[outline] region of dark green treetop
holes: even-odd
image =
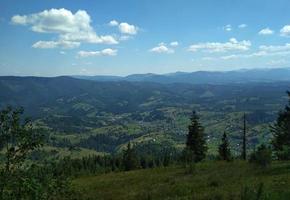
[[[198,162],[204,159],[206,155],[207,150],[206,137],[205,139],[204,129],[199,121],[199,118],[195,111],[193,111],[190,124],[188,127],[188,131],[186,143],[186,147],[193,155],[193,160],[196,162]]]

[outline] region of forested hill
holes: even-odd
[[[264,103],[272,104],[277,103],[282,103],[283,99],[278,98],[284,96],[287,89],[289,90],[290,82],[258,83],[233,84],[221,85],[204,84],[194,85],[181,83],[169,84],[162,84],[146,82],[129,82],[125,81],[111,82],[97,82],[77,79],[65,76],[49,78],[39,77],[24,77],[2,76],[0,79],[0,106],[10,105],[21,106],[27,109],[27,112],[33,112],[37,111],[44,112],[43,107],[52,107],[63,105],[69,106],[78,103],[87,104],[87,111],[92,109],[114,113],[128,113],[139,110],[141,111],[150,108],[158,108],[158,106],[175,106],[189,104],[197,104],[206,105],[210,108],[218,105],[220,100],[234,100],[237,105],[235,109],[242,110],[251,107],[250,98],[259,98]],[[248,99],[249,104],[243,104],[243,100]],[[256,110],[267,109],[266,107],[261,108],[257,107]],[[220,110],[224,109],[221,104]]]
[[[239,70],[222,72],[208,71],[186,72],[180,72],[165,74],[155,74],[151,73],[145,74],[134,74],[123,77],[119,76],[74,76],[74,77],[87,80],[104,81],[138,81],[145,82],[168,83],[179,83],[202,84],[228,84],[232,83],[259,82],[267,82],[286,81],[290,81],[290,68],[278,68],[274,69],[257,69]]]
[[[254,144],[264,141],[269,137],[268,124],[274,120],[278,111],[283,108],[287,100],[285,91],[290,89],[290,82],[256,83],[218,85],[204,84],[195,85],[178,83],[179,84],[164,84],[145,82],[108,81],[102,82],[83,80],[67,77],[42,78],[38,77],[0,77],[0,107],[11,105],[24,107],[26,115],[30,116],[36,121],[49,128],[61,142],[52,145],[61,146],[73,145],[95,150],[99,152],[112,152],[117,151],[130,141],[143,145],[152,145],[153,140],[158,147],[167,146],[175,148],[184,143],[188,120],[192,110],[197,110],[205,127],[210,147],[214,148],[216,143],[220,141],[220,134],[225,130],[229,131],[229,135],[234,141],[239,139],[241,117],[243,112],[247,112],[249,125],[251,132],[249,136],[249,143]]]

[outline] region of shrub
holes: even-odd
[[[258,146],[258,150],[253,152],[250,157],[250,162],[261,166],[264,167],[266,167],[270,165],[272,160],[272,153],[271,149],[266,146],[267,145],[262,144],[259,148]]]
[[[285,145],[283,145],[281,150],[275,152],[275,156],[280,160],[290,160],[290,147]]]

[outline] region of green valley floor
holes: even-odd
[[[205,162],[197,164],[193,167],[174,166],[125,172],[117,172],[99,175],[95,175],[76,178],[73,182],[73,188],[81,194],[81,199],[112,200],[137,200],[174,199],[183,200],[187,199],[206,200],[236,199],[255,200],[275,199],[279,200],[290,199],[290,162],[275,162],[269,167],[264,169],[252,164],[240,161],[228,162],[213,162]]]

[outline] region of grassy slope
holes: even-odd
[[[126,172],[111,173],[107,174],[78,178],[73,181],[73,186],[83,194],[84,199],[114,199],[118,200],[143,199],[234,199],[240,199],[241,191],[248,187],[257,191],[258,186],[262,183],[264,184],[264,195],[268,195],[268,199],[289,199],[290,193],[290,162],[277,162],[267,169],[260,169],[247,163],[235,161],[231,163],[217,162],[207,162],[196,165],[193,173],[189,173],[189,170],[179,166],[164,168],[159,168]]]

